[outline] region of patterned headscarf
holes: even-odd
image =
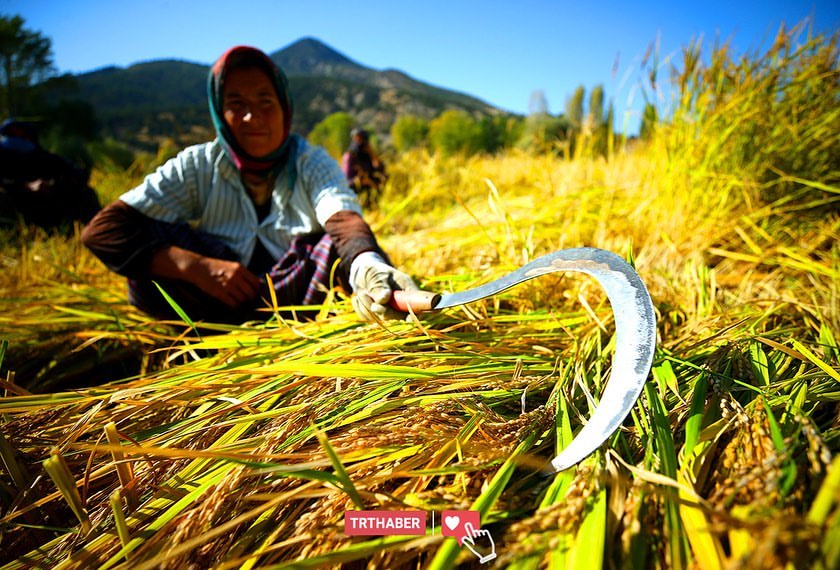
[[[290,130],[293,106],[285,74],[265,53],[258,49],[247,46],[236,46],[224,53],[211,68],[208,78],[208,97],[211,116],[218,136],[228,156],[240,171],[267,177],[272,174],[276,175],[287,163],[293,147]],[[246,153],[237,142],[224,118],[222,95],[226,76],[233,68],[256,67],[265,71],[274,84],[283,112],[283,141],[279,148],[265,157],[253,157]]]

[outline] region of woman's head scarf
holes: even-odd
[[[288,163],[291,147],[290,129],[293,105],[288,89],[287,79],[281,69],[261,50],[247,46],[236,46],[224,53],[211,68],[208,79],[208,97],[211,116],[218,136],[227,155],[241,172],[263,176],[275,175]],[[253,67],[262,69],[273,82],[283,113],[283,141],[279,147],[267,156],[255,157],[248,154],[239,145],[224,118],[222,95],[226,76],[232,69]]]

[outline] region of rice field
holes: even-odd
[[[79,244],[78,235],[49,235],[27,229],[5,233],[0,248],[0,415],[0,568],[515,568],[840,568],[840,188],[840,73],[836,38],[812,37],[796,29],[780,36],[768,52],[736,60],[720,49],[704,64],[691,45],[673,82],[677,98],[670,121],[659,125],[650,140],[627,146],[617,139],[609,156],[595,156],[581,143],[574,158],[506,151],[503,155],[444,158],[418,151],[398,157],[382,202],[367,217],[394,262],[427,289],[449,293],[479,286],[553,250],[587,245],[614,251],[631,262],[646,283],[658,315],[658,347],[648,384],[623,427],[594,454],[574,468],[548,476],[543,469],[585,423],[601,394],[615,348],[612,310],[597,282],[577,274],[547,274],[484,301],[384,325],[359,323],[346,296],[335,289],[313,322],[296,320],[293,309],[266,305],[266,322],[237,326],[154,321],[126,304],[124,286]],[[353,509],[437,512],[439,527],[423,536],[347,536],[343,513]],[[498,556],[485,564],[440,531],[440,512],[477,509]],[[143,167],[124,172],[98,171],[93,183],[107,201],[137,181]]]

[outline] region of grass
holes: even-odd
[[[158,323],[126,306],[121,279],[107,273],[72,237],[9,234],[2,249],[0,332],[2,361],[0,523],[4,568],[47,567],[160,568],[475,567],[475,557],[438,533],[420,537],[348,537],[342,531],[346,509],[478,509],[497,546],[496,568],[609,567],[726,568],[735,567],[837,567],[840,562],[840,479],[838,403],[840,399],[840,222],[836,116],[838,85],[836,38],[809,38],[796,30],[782,35],[770,51],[738,62],[718,50],[708,66],[688,66],[674,81],[685,86],[670,123],[661,125],[647,144],[605,158],[579,155],[570,160],[511,152],[497,157],[443,158],[417,152],[391,165],[392,181],[371,221],[395,262],[430,290],[457,291],[488,281],[554,249],[592,244],[631,258],[650,291],[659,319],[659,348],[646,390],[621,430],[580,466],[546,478],[540,470],[584,423],[603,388],[614,348],[611,310],[595,281],[571,274],[543,276],[488,300],[384,327],[357,322],[347,299],[335,294],[314,323],[279,318],[270,307],[266,324],[208,328],[197,338],[186,323]],[[100,192],[112,197],[138,173],[97,172]],[[143,356],[126,375],[103,369],[103,362],[120,351]],[[31,394],[22,381],[53,387],[92,385]]]

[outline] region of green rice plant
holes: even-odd
[[[111,495],[110,500],[110,504],[113,514],[116,528],[123,550],[130,541],[130,534],[122,508],[121,494],[119,490],[115,490]],[[128,553],[124,556],[128,561]]]
[[[24,488],[28,482],[28,478],[25,473],[24,469],[20,465],[16,457],[15,451],[4,436],[0,433],[0,457],[3,463],[3,466],[11,480],[13,487],[19,490]]]
[[[840,118],[837,96],[840,74],[838,67],[838,35],[814,35],[804,23],[787,30],[781,26],[771,47],[765,53],[750,53],[735,59],[731,56],[727,45],[713,49],[705,65],[701,42],[696,42],[683,51],[682,65],[674,79],[677,100],[670,125],[664,128],[666,135],[662,140],[673,152],[679,144],[683,149],[669,154],[675,159],[688,161],[676,169],[688,172],[698,179],[742,172],[763,186],[759,195],[775,199],[807,187],[810,195],[837,194],[840,181],[836,167],[840,158],[840,135],[836,127]]]

